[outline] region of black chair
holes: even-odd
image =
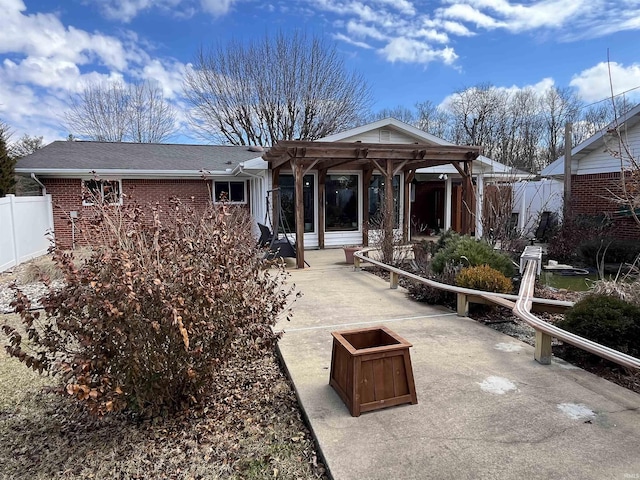
[[[265,247],[269,246],[273,238],[273,234],[267,226],[258,222],[258,226],[260,230],[260,237],[258,241],[258,247]]]
[[[265,225],[258,223],[260,231],[260,236],[257,246],[267,248],[270,250],[264,254],[264,258],[270,260],[276,258],[297,258],[296,246],[289,239],[285,234],[283,238],[279,238]],[[305,265],[309,266],[308,262],[305,261]]]

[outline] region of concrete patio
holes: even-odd
[[[640,478],[640,395],[558,360],[546,367],[533,361],[533,347],[445,309],[411,301],[402,288],[391,290],[387,281],[345,264],[342,249],[304,252],[311,267],[303,270],[290,269],[291,280],[304,295],[294,305],[292,321],[278,324],[286,332],[278,346],[296,389],[300,402],[332,477],[337,480],[364,479],[495,479],[520,478],[559,479],[613,479]],[[384,324],[413,344],[411,355],[419,404],[393,407],[353,417],[329,384],[332,338],[329,332]]]

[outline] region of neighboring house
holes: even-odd
[[[640,103],[607,127],[572,149],[571,162],[570,213],[574,215],[605,215],[613,220],[615,227],[611,232],[619,238],[640,239],[640,228],[630,216],[629,210],[612,200],[613,195],[620,192],[621,184],[621,172],[628,167],[628,162],[612,152],[620,152],[619,138],[625,143],[636,160],[640,157]],[[560,179],[564,179],[565,159],[563,155],[541,171],[542,176]],[[614,132],[618,124],[619,136]]]
[[[128,202],[132,199],[140,203],[154,202],[167,203],[170,197],[193,198],[196,204],[206,205],[225,191],[232,202],[247,205],[256,222],[271,224],[273,187],[277,186],[285,217],[292,233],[296,231],[296,214],[294,166],[301,165],[303,242],[305,248],[318,248],[367,243],[370,226],[385,197],[385,161],[393,162],[393,194],[398,230],[405,229],[405,235],[452,228],[458,231],[482,235],[482,201],[485,182],[500,179],[515,179],[527,176],[478,154],[479,147],[456,146],[397,120],[389,118],[324,138],[316,142],[280,142],[265,153],[260,147],[234,146],[182,145],[57,141],[20,160],[16,169],[17,173],[35,176],[53,197],[56,242],[69,247],[74,241],[74,225],[87,209],[86,193],[91,192],[112,203]],[[293,162],[297,154],[299,165]]]

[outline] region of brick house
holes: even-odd
[[[265,158],[269,155],[261,147],[56,141],[19,161],[15,172],[35,178],[53,198],[54,226],[57,244],[67,246],[75,243],[74,229],[88,211],[87,191],[115,205],[134,200],[139,203],[166,203],[172,197],[191,199],[197,204],[204,205],[217,200],[223,191],[232,202],[246,206],[256,222],[271,223],[267,199],[273,186],[277,184],[284,215],[290,228],[290,239],[295,240],[295,200],[294,175],[287,163],[278,168],[276,176]],[[379,147],[393,154],[398,150],[436,149],[445,155],[427,166],[408,173],[400,168],[393,175],[393,194],[398,226],[418,224],[427,226],[431,230],[447,229],[462,230],[462,211],[471,211],[471,231],[482,237],[482,203],[485,182],[497,179],[519,177],[523,174],[481,155],[469,160],[471,195],[470,208],[463,206],[463,179],[460,171],[446,155],[449,151],[480,148],[457,146],[392,118],[387,118],[318,140],[312,144],[322,150],[328,141],[341,146],[350,145],[358,150],[363,146]],[[368,214],[372,215],[380,208],[384,193],[384,178],[376,168],[381,164],[371,159],[369,178],[358,161],[335,160],[325,169],[311,159],[303,175],[303,248],[320,248],[365,243]],[[326,196],[320,201],[321,189],[325,190]],[[320,214],[326,206],[326,216]]]
[[[571,164],[571,186],[570,213],[574,215],[604,215],[613,221],[612,235],[622,239],[640,239],[640,228],[631,216],[628,209],[613,201],[611,196],[621,190],[621,172],[629,167],[629,159],[613,153],[621,151],[619,139],[622,139],[627,146],[631,155],[637,162],[640,158],[640,104],[639,104],[608,126],[572,149]],[[563,155],[541,171],[541,176],[562,179],[564,178],[565,159]],[[616,124],[620,135],[616,135]]]
[[[43,190],[52,195],[55,239],[58,245],[69,247],[82,241],[77,227],[88,213],[91,202],[90,197],[100,197],[113,205],[134,201],[140,204],[158,203],[168,206],[169,199],[175,197],[203,206],[218,200],[223,193],[235,204],[256,208],[255,204],[263,199],[253,199],[250,193],[259,191],[251,185],[256,179],[252,174],[244,171],[244,163],[260,157],[263,149],[252,147],[96,142],[74,141],[56,141],[18,161],[16,169],[17,174],[29,175],[41,183]]]

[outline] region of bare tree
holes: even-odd
[[[426,101],[416,103],[417,117],[417,128],[442,139],[448,139],[450,128],[450,118],[447,112],[432,102],[428,100]]]
[[[414,111],[409,108],[399,105],[392,108],[385,108],[376,112],[370,117],[370,121],[374,121],[383,119],[388,118],[393,118],[407,124],[412,125],[416,125],[416,116]]]
[[[370,98],[369,89],[361,75],[348,71],[334,47],[316,37],[308,38],[299,32],[289,36],[279,33],[272,37],[266,36],[261,40],[246,44],[235,41],[225,44],[219,44],[208,51],[200,50],[191,69],[186,72],[184,83],[184,93],[192,108],[190,117],[192,125],[205,139],[239,145],[253,144],[270,145],[280,140],[314,140],[355,125],[369,106]]]
[[[545,137],[547,142],[546,149],[544,153],[544,164],[546,165],[554,161],[563,154],[564,146],[564,129],[567,122],[575,123],[580,111],[580,101],[576,93],[568,88],[558,88],[554,86],[548,89],[541,98],[541,109],[544,117]]]
[[[141,143],[159,143],[166,140],[175,130],[176,117],[173,107],[165,100],[161,88],[148,82],[127,85],[122,82],[88,84],[79,94],[71,97],[69,112],[65,113],[66,126],[75,135],[97,141],[118,142],[129,141]]]
[[[128,86],[129,96],[129,119],[128,138],[134,142],[141,143],[159,143],[165,140],[175,132],[176,116],[174,109],[164,98],[161,88],[151,85],[148,81]]]
[[[12,155],[15,159],[19,159],[26,156],[31,154],[43,147],[44,145],[43,137],[29,136],[28,134],[24,134],[20,139],[12,144],[9,148],[10,155]]]

